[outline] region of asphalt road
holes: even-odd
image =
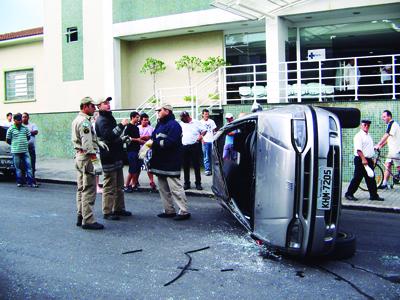
[[[158,194],[143,193],[129,194],[126,199],[127,207],[135,216],[118,221],[106,221],[101,219],[101,200],[96,201],[96,216],[107,228],[102,231],[85,231],[75,226],[75,186],[44,184],[38,189],[18,188],[12,182],[0,182],[0,299],[245,299],[400,299],[400,214],[344,210],[343,215],[343,227],[350,229],[357,234],[358,244],[356,256],[348,260],[305,263],[287,258],[277,261],[261,258],[258,248],[236,221],[212,199],[199,197],[188,197],[193,218],[188,221],[178,222],[167,219],[160,219],[154,216],[162,210]],[[192,254],[191,269],[169,286],[163,286],[177,275],[188,260],[184,252],[205,247],[211,247]],[[124,251],[141,250],[141,252],[122,254]]]

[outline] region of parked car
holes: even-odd
[[[0,173],[1,173],[5,176],[9,177],[14,175],[15,173],[15,169],[13,161],[13,157],[12,157],[10,145],[7,144],[5,140],[6,140],[6,133],[8,128],[0,126]]]
[[[330,110],[304,105],[288,105],[248,115],[226,125],[217,132],[214,143],[213,160],[214,173],[212,190],[217,198],[251,234],[253,238],[262,242],[271,249],[301,257],[330,255],[336,254],[348,257],[355,253],[355,236],[340,230],[339,221],[341,202],[342,160],[341,127],[358,127],[360,118],[360,111],[356,109],[342,109],[330,108]],[[234,149],[238,154],[236,160],[223,160],[223,150],[225,138],[229,132],[234,132]]]

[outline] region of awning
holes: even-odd
[[[214,0],[211,5],[224,10],[251,20],[262,19],[266,17],[272,18],[276,17],[277,13],[290,7],[301,4],[311,0]]]

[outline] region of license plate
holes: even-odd
[[[330,210],[331,208],[332,185],[333,172],[333,168],[329,167],[320,167],[319,170],[319,190],[317,202],[317,208],[323,210]]]

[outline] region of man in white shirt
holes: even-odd
[[[355,164],[354,174],[346,193],[345,192],[345,197],[347,200],[356,201],[358,200],[354,195],[358,188],[363,178],[365,179],[370,195],[370,200],[383,201],[384,199],[380,197],[377,192],[377,188],[375,178],[375,176],[369,177],[365,168],[367,165],[373,170],[373,162],[372,158],[374,155],[374,146],[372,138],[368,132],[370,127],[371,121],[367,120],[361,120],[361,129],[354,137],[354,166]]]
[[[357,91],[358,89],[358,85],[360,78],[360,72],[358,68],[354,65],[354,61],[352,58],[345,67],[344,72],[344,79],[346,88],[348,92],[347,94],[353,99],[354,99],[356,87],[356,81],[357,83]]]
[[[386,95],[382,95],[382,98],[387,99],[391,99],[392,97],[392,66],[390,65],[385,65],[381,67],[380,68],[380,76],[382,87],[382,93]]]
[[[384,179],[380,189],[386,189],[388,180],[389,180],[390,174],[389,169],[390,171],[394,162],[397,167],[397,181],[400,176],[400,128],[399,124],[392,119],[392,114],[390,110],[385,110],[382,114],[382,120],[387,124],[387,128],[385,133],[379,143],[374,148],[380,149],[387,144],[388,146],[388,153],[387,158],[385,162],[386,169],[384,173]]]
[[[206,129],[206,133],[203,138],[202,141],[203,158],[205,171],[205,175],[208,176],[212,175],[212,144],[214,139],[214,135],[216,131],[216,126],[215,122],[211,119],[209,117],[209,110],[205,109],[203,109],[202,114],[202,118],[200,121]]]
[[[197,190],[202,190],[201,181],[200,168],[201,146],[201,141],[206,133],[206,130],[202,124],[198,121],[191,118],[188,112],[184,111],[180,114],[181,121],[182,133],[183,155],[184,181],[184,190],[190,189],[190,165],[192,164],[194,170],[195,176],[195,184]]]
[[[31,162],[33,177],[35,180],[36,162],[35,139],[35,138],[38,133],[38,128],[35,123],[29,122],[29,114],[25,111],[22,115],[22,122],[29,130],[31,134],[31,136],[28,142],[28,148],[31,159]]]
[[[10,112],[6,114],[6,120],[1,122],[1,126],[6,127],[10,127],[14,124],[13,119],[13,114]]]

